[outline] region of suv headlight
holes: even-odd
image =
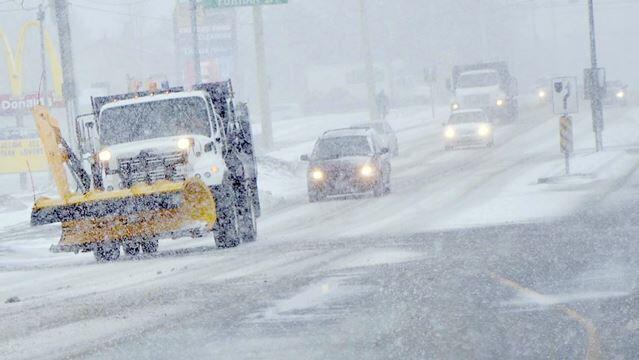
[[[478,134],[483,137],[490,135],[491,131],[492,130],[490,126],[486,124],[483,124],[479,126],[478,130]]]
[[[323,170],[318,168],[311,170],[310,177],[315,181],[323,181],[325,178],[325,174]]]
[[[456,133],[454,128],[449,126],[449,127],[446,128],[444,132],[444,136],[449,139],[451,139],[455,137],[456,135]]]
[[[503,99],[499,99],[496,101],[496,105],[499,107],[500,107],[504,106],[505,102],[505,100]]]
[[[370,177],[374,176],[375,172],[375,169],[372,165],[368,164],[364,164],[360,169],[360,175],[364,177]]]

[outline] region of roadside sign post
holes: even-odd
[[[552,80],[551,88],[553,92],[553,109],[555,114],[560,115],[559,121],[560,135],[560,151],[563,153],[565,161],[565,174],[570,176],[570,157],[574,150],[573,125],[572,118],[568,115],[579,112],[578,104],[577,81],[575,77],[561,77]]]
[[[257,87],[259,95],[259,101],[261,118],[262,136],[262,141],[265,148],[270,149],[273,145],[273,138],[271,118],[271,112],[269,92],[269,81],[266,63],[266,53],[264,43],[264,33],[261,6],[266,5],[274,5],[287,4],[289,0],[203,0],[203,6],[211,8],[222,8],[250,6],[254,7],[253,12],[254,31],[256,55],[257,71]]]
[[[429,86],[430,95],[431,111],[433,121],[435,121],[436,114],[435,111],[435,100],[434,85],[437,81],[437,77],[435,68],[431,67],[424,70],[424,77],[426,82]]]

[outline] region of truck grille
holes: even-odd
[[[490,104],[490,95],[486,94],[481,94],[483,95],[469,95],[462,97],[461,101],[461,105],[466,108],[472,107],[476,107],[489,106]]]
[[[187,160],[184,152],[174,152],[158,154],[146,152],[141,152],[138,156],[130,158],[122,158],[118,159],[118,167],[123,186],[127,188],[137,183],[144,183],[151,184],[160,180],[181,181],[185,181],[185,175],[178,173],[177,169],[178,165],[185,164]]]

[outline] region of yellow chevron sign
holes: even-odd
[[[567,116],[562,116],[560,119],[560,148],[562,153],[568,154],[572,154],[574,150],[573,133],[573,126],[571,117]]]

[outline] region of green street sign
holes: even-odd
[[[246,6],[251,6],[272,5],[287,4],[289,0],[203,0],[204,7],[217,8],[239,7]]]

